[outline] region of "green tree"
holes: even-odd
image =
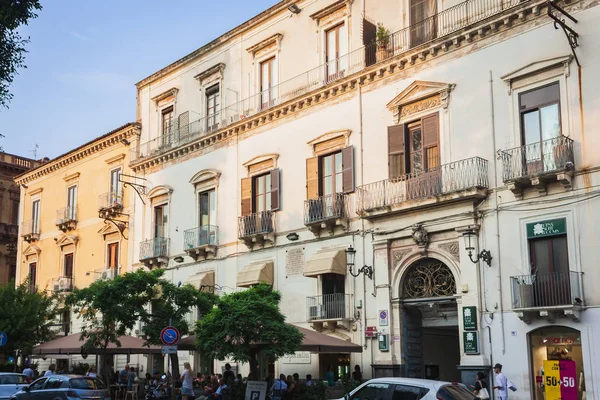
[[[285,318],[278,307],[281,300],[281,294],[265,284],[261,284],[247,290],[221,296],[216,306],[197,323],[196,334],[197,345],[204,352],[220,360],[230,357],[237,362],[249,363],[250,371],[255,379],[259,376],[258,367],[258,358],[260,354],[274,360],[299,350],[303,339],[302,333],[290,324],[285,323]]]
[[[96,348],[104,363],[101,369],[102,376],[108,381],[109,370],[107,362],[106,349],[112,343],[120,346],[119,337],[125,335],[132,330],[138,321],[146,316],[147,312],[146,308],[152,298],[157,297],[157,289],[164,271],[159,269],[148,272],[143,270],[117,276],[112,280],[97,280],[85,289],[76,289],[67,297],[67,305],[72,306],[75,313],[79,313],[83,322],[81,330],[81,339],[85,341],[83,351],[90,353]]]
[[[26,50],[25,45],[29,42],[29,38],[22,38],[17,29],[22,25],[27,25],[29,20],[37,17],[36,11],[41,10],[42,6],[40,5],[39,0],[0,0],[0,108],[7,107],[12,97],[9,88],[19,68],[27,68],[24,63]]]
[[[216,296],[211,293],[202,292],[196,288],[190,285],[178,286],[167,280],[161,280],[159,284],[161,288],[161,296],[151,299],[147,313],[141,317],[144,324],[142,330],[147,339],[147,343],[153,345],[162,345],[160,334],[163,328],[170,324],[178,329],[182,336],[188,335],[194,327],[188,325],[187,316],[190,312],[197,310],[200,315],[205,315],[210,311],[216,302]],[[170,355],[173,375],[175,379],[179,380],[179,362],[177,353]]]
[[[26,281],[17,286],[13,282],[0,286],[0,331],[5,332],[8,338],[7,344],[0,349],[6,357],[31,354],[32,349],[35,345],[54,338],[56,328],[54,320],[57,314],[57,299],[55,295],[51,295],[44,291],[31,291],[29,282]]]

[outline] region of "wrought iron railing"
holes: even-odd
[[[99,195],[98,200],[98,209],[101,210],[114,209],[118,209],[123,207],[123,196],[122,191],[115,191],[104,193]]]
[[[357,188],[357,212],[370,211],[400,204],[407,201],[424,199],[430,197],[451,193],[474,188],[488,188],[488,175],[487,160],[477,157],[466,159],[442,165],[427,171],[407,174],[394,179],[380,181],[362,186]]]
[[[326,320],[343,320],[352,319],[353,313],[352,296],[349,294],[338,293],[336,294],[330,294],[307,297],[307,321]]]
[[[56,225],[59,225],[65,223],[72,222],[76,222],[77,220],[77,207],[75,206],[69,206],[64,208],[57,210],[56,215]]]
[[[503,167],[503,181],[508,181],[531,177],[562,170],[574,168],[573,140],[564,136],[559,137],[538,142],[506,150],[500,151]]]
[[[141,144],[131,150],[131,160],[135,162],[143,158],[155,156],[182,145],[244,119],[282,104],[288,101],[358,72],[374,64],[402,54],[414,48],[457,31],[520,4],[523,0],[468,0],[389,35],[386,39],[366,45],[283,82],[222,109],[218,115],[199,119],[188,124],[173,128],[164,135]]]
[[[193,249],[198,248],[204,246],[211,245],[215,246],[218,245],[218,227],[211,225],[206,225],[190,229],[184,231],[184,243],[185,249]]]
[[[348,217],[349,213],[349,196],[343,193],[335,193],[337,194],[323,196],[313,199],[305,200],[304,215],[304,219],[305,225],[310,225],[327,221]]]
[[[513,309],[541,308],[546,307],[576,305],[583,305],[582,295],[580,290],[581,280],[581,273],[573,271],[568,272],[546,273],[540,273],[529,275],[511,276],[512,303]]]
[[[21,236],[39,236],[40,232],[40,221],[41,220],[38,219],[34,220],[30,220],[22,222],[20,228]]]
[[[244,216],[239,217],[238,224],[238,238],[241,239],[258,235],[262,235],[272,233],[275,231],[275,219],[273,211],[263,211]]]
[[[52,285],[54,293],[68,292],[72,291],[73,287],[73,278],[71,277],[58,277],[60,278],[54,278],[52,281]]]
[[[156,238],[147,240],[140,243],[140,261],[148,260],[161,257],[168,257],[169,252],[170,238],[158,237]]]
[[[13,224],[2,222],[0,222],[0,236],[14,236],[14,237],[18,236],[18,233],[19,227],[17,224]]]

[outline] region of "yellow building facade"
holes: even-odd
[[[136,142],[140,131],[139,123],[129,123],[89,142],[15,178],[15,183],[21,187],[19,236],[17,248],[17,281],[22,282],[29,278],[29,283],[39,289],[68,294],[75,287],[82,288],[99,279],[108,279],[126,271],[128,252],[127,238],[131,199],[134,191],[128,184],[130,144]],[[65,334],[78,328],[73,326],[68,312],[63,318]]]

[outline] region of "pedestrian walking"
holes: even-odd
[[[275,381],[270,391],[271,395],[270,396],[272,400],[282,400],[283,396],[283,394],[287,391],[286,376],[283,374],[281,374],[278,380]]]
[[[352,374],[352,380],[358,382],[359,384],[362,383],[362,373],[359,365],[355,365],[354,371]]]
[[[490,399],[487,382],[485,380],[486,376],[483,372],[479,371],[476,375],[476,381],[475,385],[470,386],[474,389],[474,393],[480,400],[486,400]]]
[[[335,384],[335,378],[331,365],[328,365],[326,371],[325,376],[325,380],[327,381],[329,386],[334,386]]]
[[[517,389],[513,382],[508,378],[506,377],[502,371],[503,366],[497,362],[494,367],[494,371],[496,374],[496,385],[492,388],[498,390],[498,400],[508,400],[508,388],[512,391],[516,391]]]
[[[193,384],[194,379],[194,375],[191,369],[191,366],[189,362],[184,362],[184,370],[182,374],[180,379],[182,383],[181,394],[184,400],[188,400],[194,397]]]

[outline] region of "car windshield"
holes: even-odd
[[[16,375],[0,375],[0,385],[15,384],[28,384],[24,375],[18,375],[14,374]]]
[[[81,389],[90,390],[101,389],[105,389],[106,387],[100,380],[92,378],[86,377],[80,378],[74,378],[70,380],[70,387],[74,389]]]
[[[474,394],[468,391],[465,387],[458,385],[446,385],[439,389],[436,396],[438,400],[473,400],[478,398]]]

